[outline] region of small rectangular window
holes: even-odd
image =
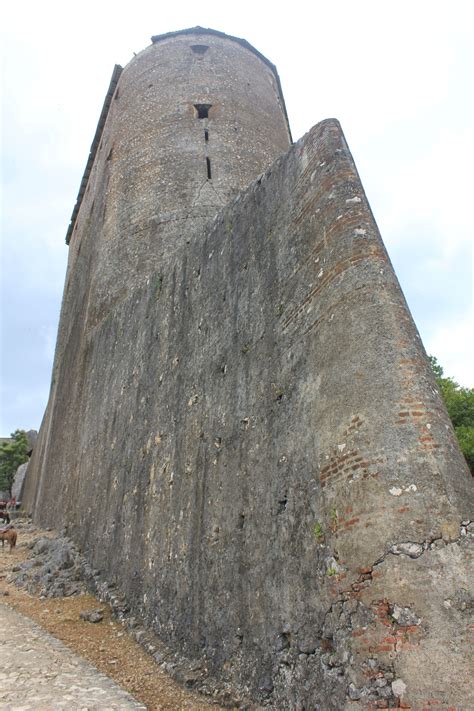
[[[209,180],[212,179],[211,172],[211,165],[210,158],[208,157],[206,157],[207,169],[207,176]]]
[[[191,48],[193,52],[199,55],[204,55],[209,48],[209,46],[205,45],[191,45]]]
[[[203,130],[205,131],[204,132],[205,142],[208,142],[209,140],[209,130],[207,128]]]
[[[200,119],[205,119],[209,118],[209,109],[210,109],[212,105],[208,104],[196,104],[195,106],[194,104],[195,112],[195,116]]]

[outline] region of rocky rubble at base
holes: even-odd
[[[31,550],[29,560],[13,567],[9,581],[33,595],[50,598],[57,597],[66,597],[80,594],[86,591],[84,580],[84,561],[72,542],[63,537],[55,538],[40,537],[27,545]]]
[[[103,580],[99,571],[90,566],[70,539],[60,534],[59,538],[41,536],[26,544],[30,550],[28,561],[13,566],[12,571],[7,580],[30,594],[43,598],[73,597],[91,591],[101,602],[109,604],[115,618],[128,629],[129,635],[143,647],[154,659],[159,666],[187,689],[192,689],[206,696],[211,703],[223,703],[227,708],[256,709],[255,705],[247,705],[242,700],[237,698],[231,689],[217,683],[209,676],[205,662],[190,661],[183,658],[179,653],[168,648],[149,628],[142,624],[140,619],[131,613],[129,605],[113,584]],[[94,610],[92,617],[81,616],[85,621],[97,623],[102,619],[101,610]],[[16,521],[15,528],[29,528],[29,522]]]

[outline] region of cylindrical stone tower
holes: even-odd
[[[117,68],[94,142],[85,178],[68,234],[71,249],[70,272],[83,242],[91,233],[97,249],[93,271],[100,273],[94,280],[89,321],[92,326],[104,316],[115,302],[123,297],[123,285],[136,286],[157,269],[161,269],[201,227],[291,145],[291,136],[276,68],[247,42],[212,30],[196,28],[151,38],[153,44],[140,53],[121,71]]]

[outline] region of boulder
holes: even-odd
[[[26,432],[26,436],[28,443],[28,455],[31,456],[31,454],[35,446],[37,440],[38,434],[37,430],[32,429]]]
[[[26,462],[21,465],[18,468],[15,475],[12,487],[12,498],[16,498],[17,502],[21,500],[21,495],[25,479],[27,472],[29,462]]]

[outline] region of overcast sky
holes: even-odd
[[[447,373],[466,386],[474,386],[472,366],[472,204],[473,200],[472,69],[470,2],[421,0],[386,2],[379,0],[278,3],[252,0],[162,3],[148,0],[68,3],[48,0],[10,4],[1,11],[3,56],[2,91],[1,340],[1,436],[19,428],[39,428],[47,400],[67,255],[64,239],[114,63],[125,64],[149,43],[152,35],[199,25],[245,38],[274,63],[279,71],[294,139],[300,138],[312,125],[325,118],[337,117],[341,122],[376,219],[427,351],[437,357]]]

